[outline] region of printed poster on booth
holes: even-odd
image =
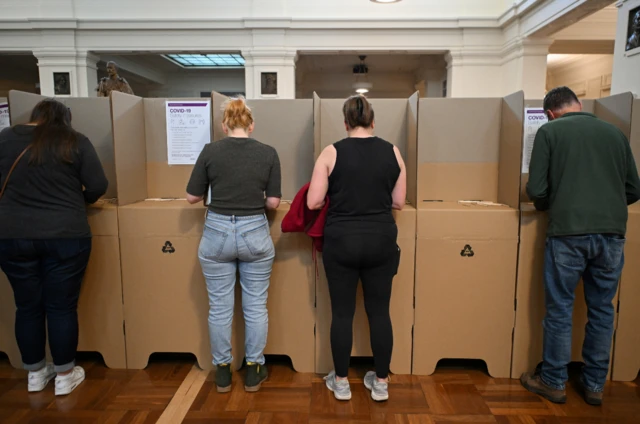
[[[533,148],[536,135],[538,130],[543,124],[547,123],[548,119],[543,109],[539,108],[525,108],[524,133],[524,139],[522,161],[522,173],[527,174],[529,173],[529,167]]]
[[[0,131],[5,128],[10,127],[9,107],[7,103],[0,103]]]
[[[198,157],[205,145],[209,143],[211,138],[211,104],[209,100],[203,100],[201,101],[166,101],[166,107],[168,162],[169,165],[191,165],[195,164]]]

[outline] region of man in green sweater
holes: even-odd
[[[537,210],[548,211],[549,221],[545,254],[544,275],[546,313],[544,323],[543,363],[538,373],[524,373],[520,379],[525,388],[555,403],[566,403],[565,384],[568,378],[567,367],[571,359],[572,314],[576,287],[582,277],[588,312],[588,321],[582,354],[585,363],[580,380],[586,403],[600,406],[609,366],[615,312],[613,304],[624,262],[624,246],[628,213],[627,206],[640,200],[640,181],[628,140],[618,128],[582,111],[582,106],[576,95],[567,87],[559,87],[550,91],[545,97],[543,106],[550,122],[540,127],[534,142],[527,191]]]

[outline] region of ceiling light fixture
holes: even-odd
[[[402,1],[400,0],[370,0],[371,2],[385,4],[392,3],[396,3]]]
[[[368,79],[368,68],[365,63],[366,56],[362,55],[359,58],[361,62],[353,67],[354,82],[352,88],[359,94],[363,94],[368,93],[373,86]]]

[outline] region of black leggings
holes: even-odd
[[[333,234],[326,232],[323,253],[323,260],[329,288],[332,308],[331,345],[335,370],[338,377],[347,377],[352,347],[353,319],[356,307],[356,296],[358,281],[362,280],[366,313],[369,320],[371,345],[374,358],[376,374],[380,378],[387,378],[393,347],[393,333],[389,310],[393,277],[397,272],[399,260],[399,251],[396,243],[397,231],[394,224],[392,231],[384,231],[376,233],[354,233]]]

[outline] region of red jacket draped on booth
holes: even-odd
[[[312,238],[314,248],[318,251],[322,252],[324,228],[329,206],[329,200],[327,196],[325,199],[325,206],[320,210],[310,210],[307,205],[307,195],[310,187],[310,183],[306,183],[296,195],[292,203],[289,211],[284,218],[282,222],[281,227],[283,233],[296,232],[304,232]]]

